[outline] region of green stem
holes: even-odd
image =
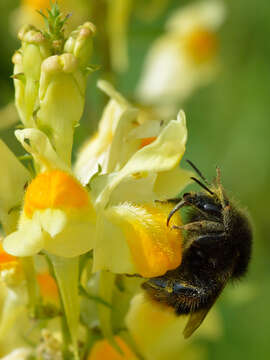
[[[114,348],[121,354],[123,354],[122,351],[117,343],[114,338],[114,335],[112,327],[111,316],[112,308],[107,307],[102,304],[97,304],[101,330],[103,335]],[[111,305],[112,301],[113,292],[115,284],[115,274],[108,271],[101,271],[99,281],[99,297]]]
[[[34,314],[35,312],[35,308],[38,303],[39,299],[39,293],[36,276],[36,273],[34,265],[33,257],[22,257],[20,260],[23,268],[27,283],[28,300],[28,304],[30,311],[30,313]]]
[[[49,258],[52,263],[59,290],[61,296],[62,304],[64,310],[65,318],[62,322],[63,339],[65,344],[64,349],[68,347],[69,340],[71,339],[73,350],[75,360],[79,360],[78,349],[78,341],[77,337],[79,321],[79,296],[78,292],[79,272],[79,264],[78,257],[70,258],[66,258],[49,254]]]
[[[64,360],[66,360],[70,359],[70,352],[68,347],[71,340],[67,323],[65,316],[61,316],[61,326],[63,342],[62,347],[62,355]],[[61,308],[64,315],[64,307],[62,299],[61,300]]]

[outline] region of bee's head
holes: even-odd
[[[218,216],[219,217],[222,211],[222,206],[221,202],[219,198],[216,194],[210,195],[204,192],[190,192],[192,193],[187,193],[183,195],[183,200],[187,206],[188,205],[189,205],[208,215]]]
[[[222,216],[222,210],[228,205],[228,201],[224,193],[223,188],[221,184],[221,179],[220,170],[221,169],[217,168],[217,175],[212,184],[208,181],[196,166],[189,160],[187,160],[188,163],[193,169],[201,179],[201,181],[195,177],[190,178],[197,183],[203,190],[199,192],[190,192],[183,195],[182,199],[170,213],[167,220],[167,225],[174,213],[184,206],[191,206],[198,211],[210,216],[218,217]]]

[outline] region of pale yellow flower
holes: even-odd
[[[220,0],[206,0],[201,2],[188,5],[175,11],[166,24],[166,33],[156,40],[149,51],[137,90],[138,99],[143,103],[147,103],[166,106],[172,106],[184,100],[198,87],[206,84],[214,78],[218,69],[218,62],[217,58],[219,43],[217,31],[223,22],[225,17],[225,6]]]
[[[89,183],[94,206],[97,213],[97,230],[94,247],[94,260],[93,271],[109,270],[115,273],[138,273],[144,276],[157,276],[163,274],[168,270],[177,267],[181,261],[181,238],[178,232],[169,229],[166,225],[166,218],[171,208],[154,202],[157,199],[164,199],[176,196],[189,181],[190,173],[178,167],[184,152],[187,135],[184,113],[180,112],[176,120],[168,121],[163,123],[158,120],[150,120],[144,123],[139,122],[138,111],[131,106],[127,101],[108,84],[102,82],[98,84],[110,95],[111,99],[104,111],[98,132],[82,150],[78,158],[74,171],[82,183]],[[180,219],[176,217],[175,220],[179,225]]]
[[[24,207],[19,221],[18,230],[6,237],[4,241],[4,246],[7,251],[17,256],[30,256],[35,254],[43,249],[48,252],[56,255],[70,257],[79,255],[91,249],[91,231],[93,233],[95,217],[88,192],[80,185],[76,179],[66,172],[59,170],[51,170],[38,175],[30,184],[27,189],[24,200]]]
[[[21,197],[19,205],[23,203],[23,209],[19,218],[17,230],[15,229],[4,239],[3,246],[8,253],[18,256],[29,257],[43,250],[47,253],[53,265],[65,311],[70,332],[75,356],[77,356],[77,334],[79,314],[78,279],[78,256],[93,248],[93,237],[95,233],[95,213],[88,190],[82,186],[72,173],[71,169],[59,158],[46,135],[37,129],[16,130],[16,136],[28,152],[33,156],[36,165],[41,171],[32,181],[27,188],[23,200]],[[14,179],[14,173],[8,176]]]
[[[132,300],[126,318],[126,325],[140,352],[144,355],[147,360],[178,360],[182,358],[202,359],[204,354],[203,349],[198,350],[191,342],[184,339],[182,334],[188,315],[177,316],[172,309],[152,301],[145,294],[141,293],[135,296]],[[211,341],[217,339],[221,333],[221,321],[216,311],[212,309],[205,322],[195,336],[197,338],[204,338]]]

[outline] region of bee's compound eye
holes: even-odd
[[[209,203],[205,203],[203,206],[203,208],[206,212],[211,214],[218,215],[220,214],[220,210],[221,210],[219,206],[215,204]]]

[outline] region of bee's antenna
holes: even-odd
[[[186,161],[194,170],[204,182],[208,185],[210,185],[210,184],[205,177],[201,172],[191,161],[187,159]]]
[[[216,171],[217,175],[216,180],[218,185],[221,185],[221,172],[219,167],[217,165],[216,167]]]
[[[217,165],[216,170],[217,174],[216,181],[217,184],[219,189],[221,202],[223,207],[225,207],[226,203],[225,205],[225,199],[223,189],[221,183],[221,172],[219,167]]]
[[[197,183],[208,192],[212,195],[214,194],[209,188],[196,178],[195,177],[191,177],[191,179],[195,181]]]

